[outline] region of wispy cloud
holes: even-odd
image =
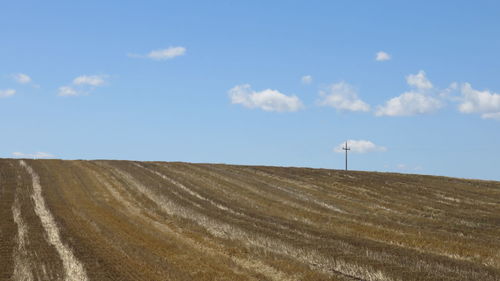
[[[301,79],[302,84],[311,84],[313,80],[313,77],[310,75],[304,75],[306,76],[302,76]]]
[[[321,106],[327,106],[332,107],[340,111],[360,111],[365,112],[370,110],[370,106],[359,98],[358,97],[357,92],[355,88],[349,84],[345,82],[340,82],[328,86],[324,89],[319,92],[320,99],[317,103]]]
[[[6,89],[4,90],[0,90],[0,98],[4,98],[12,96],[15,94],[16,94],[16,90],[12,89]]]
[[[375,60],[378,61],[386,61],[391,59],[391,56],[387,53],[383,51],[380,51],[376,53]]]
[[[176,57],[181,56],[186,54],[187,50],[185,47],[179,46],[172,46],[174,47],[170,47],[163,49],[159,49],[150,51],[149,53],[144,55],[140,54],[128,54],[129,57],[138,58],[147,58],[155,60],[167,60],[172,59]]]
[[[443,106],[443,102],[430,91],[434,88],[431,82],[427,78],[425,72],[421,70],[416,74],[411,74],[406,77],[407,84],[413,89],[389,100],[383,106],[379,106],[375,112],[375,116],[408,116],[431,113],[436,111]]]
[[[423,168],[420,166],[406,165],[408,164],[406,164],[401,163],[396,165],[396,169],[402,171],[409,172],[413,171],[415,172],[422,171]]]
[[[81,94],[76,90],[73,88],[69,86],[60,86],[58,90],[58,95],[61,96],[77,96]]]
[[[491,119],[500,121],[500,112],[495,112],[493,113],[484,113],[480,116],[484,119]]]
[[[304,107],[298,96],[288,96],[276,90],[268,89],[257,91],[252,90],[251,86],[247,84],[242,85],[238,85],[229,90],[228,94],[232,104],[240,104],[248,108],[258,108],[265,111],[286,112],[292,112],[297,111]]]
[[[11,77],[16,83],[26,85],[30,85],[34,88],[40,88],[40,85],[34,83],[32,78],[28,75],[24,73],[17,73],[12,75],[11,76]]]
[[[38,152],[31,154],[24,153],[20,152],[14,152],[11,154],[15,157],[22,158],[52,158],[56,157],[52,154],[44,152]]]
[[[91,93],[96,88],[102,86],[106,83],[105,79],[108,75],[82,75],[73,79],[72,83],[69,85],[62,86],[58,88],[58,95],[67,97],[83,95]]]
[[[351,152],[363,154],[363,153],[376,152],[383,152],[387,151],[387,147],[377,145],[370,141],[366,140],[347,140],[347,145]],[[343,147],[345,147],[345,142],[339,144],[334,148],[334,152],[340,153],[344,152]]]
[[[104,78],[102,75],[83,75],[74,79],[73,82],[74,85],[82,85],[99,86],[103,85],[105,83]]]
[[[22,73],[19,73],[12,75],[12,78],[18,83],[23,84],[27,84],[31,82],[33,82],[32,81],[31,77],[26,74]]]

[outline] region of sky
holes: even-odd
[[[357,170],[427,174],[500,181],[500,2],[496,1],[31,1],[0,1],[0,158],[112,159],[173,161],[310,167],[344,169],[343,143],[349,141],[349,169]]]

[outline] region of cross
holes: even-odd
[[[344,150],[345,150],[345,169],[347,172],[348,168],[348,164],[347,166],[348,160],[348,155],[347,157],[348,151],[349,150],[351,149],[348,146],[347,140],[344,147],[341,148]]]

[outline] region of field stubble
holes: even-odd
[[[326,280],[500,280],[500,183],[427,176],[328,170],[320,169],[155,162],[107,161],[19,160],[0,159],[0,268],[0,280]]]

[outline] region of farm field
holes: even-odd
[[[0,159],[0,280],[336,280],[468,280],[489,281],[500,280],[500,182],[457,179],[444,177],[319,169],[165,162],[37,160]]]

